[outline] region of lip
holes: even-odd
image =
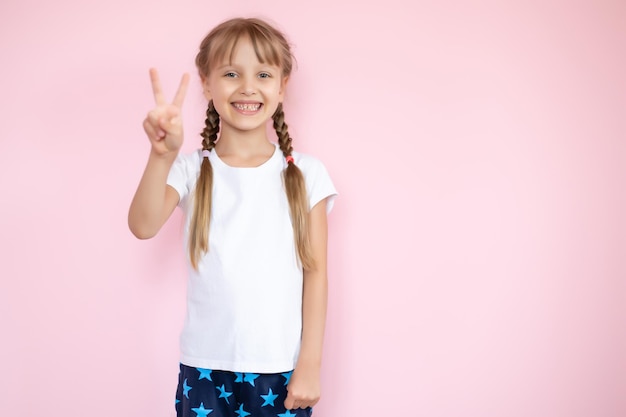
[[[256,101],[248,101],[244,100],[240,101],[231,102],[231,105],[238,113],[246,115],[253,115],[258,113],[263,107],[263,103]],[[254,109],[253,106],[258,106],[258,108]]]

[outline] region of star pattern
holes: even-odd
[[[189,398],[189,394],[188,396],[189,391],[193,388],[191,386],[187,385],[187,379],[185,379],[183,383],[183,394],[188,400]]]
[[[212,409],[205,409],[203,403],[201,403],[199,408],[192,408],[192,412],[193,411],[196,413],[197,417],[205,417],[213,411]]]
[[[198,368],[196,368],[200,374],[200,375],[198,378],[198,380],[205,379],[212,381],[211,375],[212,371],[213,370],[208,369]]]
[[[220,393],[219,398],[224,398],[228,404],[229,403],[229,399],[227,398],[233,394],[232,392],[227,392],[223,383],[221,387],[216,387],[217,390],[221,392]]]
[[[229,410],[233,417],[251,417],[263,415],[270,415],[278,417],[297,417],[299,410],[286,410],[283,406],[282,401],[287,393],[287,387],[294,371],[274,374],[263,374],[223,371],[191,367],[182,365],[179,385],[175,404],[178,413],[183,413],[191,417],[211,417],[221,413],[222,408]],[[251,388],[245,388],[249,383]],[[242,398],[238,396],[241,391]]]
[[[282,373],[282,375],[286,380],[284,384],[285,386],[288,385],[289,382],[292,374],[292,372],[288,372],[286,373]]]
[[[269,405],[274,406],[274,402],[275,400],[278,396],[278,394],[273,394],[273,392],[271,388],[269,388],[269,391],[267,395],[260,395],[264,400],[264,404],[263,402],[262,407]]]
[[[252,413],[245,412],[243,408],[243,404],[241,404],[238,410],[234,410],[236,411],[234,412],[238,414],[238,417],[245,417],[251,414]]]
[[[249,383],[253,386],[255,386],[255,379],[256,379],[261,375],[257,374],[251,373],[248,373],[244,374],[244,382],[248,382]]]

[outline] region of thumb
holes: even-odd
[[[181,122],[182,122],[180,116],[175,116],[170,118],[163,118],[159,120],[159,127],[166,132],[171,133],[176,133],[180,130]]]
[[[292,394],[288,391],[287,394],[287,396],[284,402],[284,405],[287,410],[289,410],[294,409],[295,401],[295,400]]]
[[[180,109],[170,106],[162,109],[159,119],[159,127],[168,132],[171,132],[172,130],[177,128],[177,125],[180,125],[182,121]]]

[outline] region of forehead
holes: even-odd
[[[279,55],[274,45],[266,39],[260,39],[256,37],[244,34],[221,43],[220,47],[217,47],[214,51],[212,62],[214,67],[226,65],[231,65],[239,63],[260,63],[280,67]]]

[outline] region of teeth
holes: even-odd
[[[239,103],[234,103],[234,106],[238,109],[244,111],[255,111],[259,109],[260,105],[260,103],[252,104],[245,103],[247,104]]]

